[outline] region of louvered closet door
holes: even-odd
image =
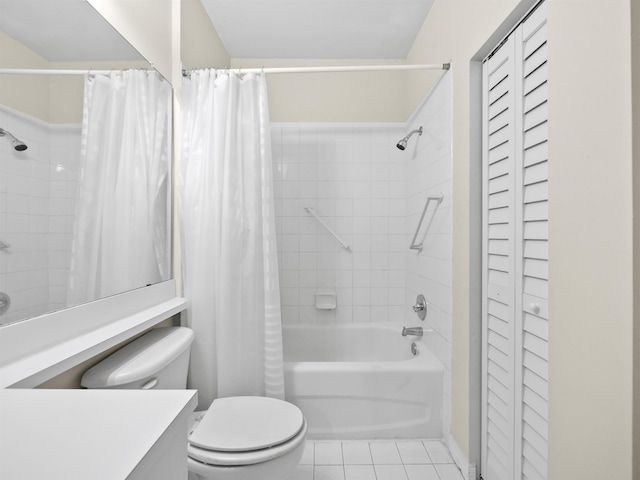
[[[514,477],[529,480],[542,480],[547,478],[548,398],[548,214],[547,162],[548,158],[547,97],[547,75],[546,12],[544,3],[521,25],[522,65],[522,148],[519,184],[517,188],[521,191],[522,235],[517,234],[517,243],[523,247],[517,256],[522,265],[517,267],[522,284],[518,289],[517,313],[521,338],[521,379],[516,378],[516,382],[522,386],[516,391],[522,395],[515,399],[520,408],[522,432],[516,431],[516,438],[521,438],[522,451],[518,457],[520,464],[516,466],[521,475]]]
[[[515,218],[515,156],[516,150],[514,125],[515,121],[514,42],[512,38],[484,65],[485,90],[484,104],[485,144],[483,172],[484,180],[484,255],[483,282],[484,286],[483,325],[484,340],[483,345],[484,372],[483,401],[484,466],[485,478],[495,480],[512,480],[514,460],[515,365],[514,361],[515,343],[515,331],[513,317],[515,305],[515,247],[514,240]]]
[[[547,231],[548,207],[547,184],[547,119],[546,12],[542,3],[512,34],[494,55],[484,63],[483,232],[483,384],[482,471],[484,480],[543,480],[547,478],[547,449],[548,413],[547,282],[548,278]]]

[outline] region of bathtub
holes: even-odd
[[[443,389],[444,367],[417,337],[402,337],[399,324],[367,324],[341,325],[283,325],[284,367],[286,399],[302,410],[308,422],[308,436],[312,439],[381,439],[404,438],[441,438],[443,434]],[[412,354],[411,345],[415,341],[418,354]]]

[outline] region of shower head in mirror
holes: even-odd
[[[0,137],[7,137],[16,151],[23,151],[27,149],[27,145],[12,134],[2,128],[0,128]]]

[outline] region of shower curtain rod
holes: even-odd
[[[107,75],[113,72],[124,70],[132,70],[130,69],[117,69],[105,70],[83,69],[74,70],[56,69],[0,69],[0,74],[22,74],[45,75],[74,75],[97,74]]]
[[[435,70],[448,70],[450,67],[450,63],[442,64],[420,64],[398,65],[379,65],[357,66],[332,66],[310,67],[291,67],[247,68],[225,68],[220,70],[232,72],[240,74],[255,73],[275,74],[290,73],[320,73],[343,72],[391,71]],[[187,75],[190,70],[183,70],[183,75]]]
[[[240,74],[255,73],[275,74],[290,73],[316,73],[349,72],[386,71],[441,70],[447,70],[451,67],[449,63],[442,64],[421,64],[399,65],[380,65],[358,66],[333,66],[311,67],[281,67],[259,68],[245,68],[219,69]],[[104,70],[83,69],[75,70],[53,69],[0,69],[0,74],[18,74],[71,75],[100,74],[108,74],[118,69]],[[183,75],[187,74],[188,70],[183,70]]]

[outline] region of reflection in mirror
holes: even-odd
[[[171,86],[84,0],[45,1],[41,0],[0,0],[0,291],[6,295],[0,306],[0,326],[171,278],[169,192],[170,178]]]

